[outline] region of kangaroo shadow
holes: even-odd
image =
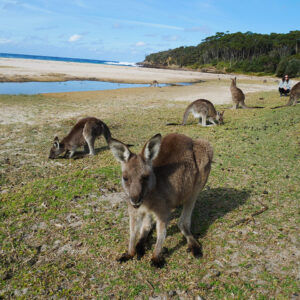
[[[74,160],[81,159],[89,155],[89,150],[87,147],[87,149],[80,151],[76,151],[76,153],[74,155]],[[109,150],[109,147],[107,146],[101,146],[103,147],[95,148],[95,155],[99,155],[98,154],[107,150]]]
[[[191,223],[191,230],[195,238],[199,239],[203,237],[206,233],[211,225],[218,219],[223,217],[229,212],[235,209],[244,204],[251,194],[250,190],[239,190],[232,188],[217,188],[213,189],[206,189],[201,192],[195,204],[195,209],[194,207]],[[166,256],[170,256],[176,251],[186,244],[186,240],[184,235],[177,245],[172,248],[168,249]],[[179,232],[178,224],[175,224],[168,228],[168,235],[173,235]],[[181,209],[178,209],[173,213],[172,218],[178,219],[181,213]]]

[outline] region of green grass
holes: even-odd
[[[81,100],[60,99],[47,96],[0,96],[1,105],[27,112],[28,123],[0,124],[1,143],[0,162],[1,205],[0,210],[0,297],[48,298],[52,296],[72,298],[130,298],[166,295],[171,291],[175,291],[174,298],[200,295],[206,299],[288,299],[297,291],[297,243],[299,224],[297,212],[299,193],[299,134],[300,106],[272,110],[268,109],[281,103],[276,92],[263,92],[247,95],[246,104],[266,106],[265,109],[225,111],[225,126],[202,128],[190,117],[188,126],[164,126],[168,122],[180,122],[186,102],[162,102],[151,98],[142,104],[141,100],[118,102],[113,99],[99,101],[95,98]],[[111,112],[103,119],[111,129],[113,136],[127,143],[134,144],[133,151],[139,151],[145,142],[156,133],[180,132],[195,138],[201,137],[209,140],[214,148],[214,162],[207,186],[199,196],[193,215],[192,230],[202,244],[204,256],[199,260],[186,253],[186,243],[176,225],[180,210],[176,210],[170,223],[165,244],[167,265],[160,270],[149,266],[156,234],[150,238],[150,248],[140,261],[135,259],[121,266],[115,259],[127,248],[128,236],[128,220],[126,204],[122,202],[113,203],[105,196],[120,191],[120,167],[106,147],[103,140],[97,142],[98,156],[75,159],[46,160],[52,139],[56,134],[65,135],[77,117],[64,118],[54,124],[56,110],[69,112],[78,107],[83,108],[86,103],[95,105],[95,116],[101,115],[102,107],[111,107]],[[261,208],[261,201],[270,208],[250,222],[230,228],[236,221],[250,215]],[[52,119],[42,118],[48,112],[54,114]]]

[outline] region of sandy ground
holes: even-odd
[[[230,81],[231,75],[172,70],[133,67],[115,66],[80,63],[17,59],[0,58],[0,81],[57,81],[75,79],[91,79],[105,81],[112,81],[132,83],[149,83],[155,79],[159,82],[170,83],[203,81],[189,86],[146,87],[99,91],[62,93],[44,95],[63,100],[69,107],[54,112],[53,118],[66,119],[81,114],[83,110],[86,115],[94,115],[93,103],[113,102],[117,103],[121,100],[125,106],[131,103],[145,103],[151,101],[157,104],[169,101],[185,106],[190,102],[202,98],[207,99],[217,105],[231,104]],[[51,117],[48,112],[52,109],[39,111],[39,121],[33,116],[37,114],[38,107],[30,107],[14,103],[7,105],[1,104],[0,115],[0,124],[11,124],[17,122],[32,124]],[[238,85],[246,95],[247,104],[247,93],[276,90],[278,85],[275,79],[250,76],[238,75]],[[93,105],[87,104],[86,99],[92,100]],[[109,109],[102,112],[109,115]]]
[[[150,83],[156,80],[161,83],[195,82],[200,80],[219,79],[229,79],[232,75],[224,74],[214,74],[191,71],[187,71],[147,68],[136,67],[116,66],[97,64],[66,62],[36,60],[22,59],[0,58],[0,81],[12,81],[16,82],[31,81],[53,81],[76,80],[92,80],[107,81],[124,83]],[[240,75],[239,78],[244,79],[257,79],[251,76]],[[265,78],[260,78],[261,82]]]
[[[226,104],[230,106],[231,100],[231,94],[229,88],[230,83],[228,79],[225,80],[216,80],[199,83],[189,86],[148,87],[119,89],[113,90],[77,92],[42,94],[49,99],[57,99],[58,103],[55,104],[50,101],[43,103],[43,109],[40,109],[39,105],[33,106],[29,106],[25,103],[0,103],[0,124],[11,124],[16,123],[35,124],[43,122],[47,119],[59,120],[80,116],[83,111],[85,115],[95,115],[95,104],[97,108],[102,102],[100,115],[111,115],[111,105],[114,105],[114,114],[118,106],[121,114],[125,105],[129,110],[132,106],[139,105],[144,105],[144,109],[149,108],[149,101],[154,106],[161,105],[172,102],[175,103],[170,105],[182,106],[183,110],[190,102],[201,98],[208,99],[216,105]],[[276,89],[278,85],[272,84],[264,85],[256,83],[243,82],[239,85],[246,94],[246,104],[247,102],[247,94],[252,92],[269,91]],[[39,118],[35,117],[39,114]]]

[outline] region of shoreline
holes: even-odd
[[[195,71],[184,71],[137,67],[106,65],[86,63],[63,62],[53,61],[22,59],[8,59],[0,58],[0,82],[62,82],[70,80],[75,81],[80,81],[84,80],[136,84],[151,84],[155,79],[160,84],[164,83],[172,85],[164,87],[137,87],[123,88],[110,90],[58,92],[52,93],[58,95],[63,98],[67,95],[72,94],[72,98],[82,98],[97,97],[98,99],[107,98],[123,100],[124,98],[146,100],[151,99],[162,102],[170,100],[174,102],[191,102],[198,99],[207,99],[215,105],[229,104],[231,101],[231,96],[229,88],[233,75],[225,74],[219,74],[203,73]],[[238,79],[238,86],[242,89],[245,94],[255,92],[276,90],[278,86],[278,81],[274,78],[240,75],[235,75]],[[187,86],[180,86],[175,83],[195,83]]]
[[[197,71],[181,70],[127,66],[72,62],[52,61],[33,59],[11,58],[0,58],[0,82],[51,82],[78,81],[82,80],[97,81],[120,83],[133,83],[150,84],[155,80],[161,83],[178,83],[182,82],[193,83],[205,80],[222,79],[229,79],[236,75],[238,79],[257,80],[257,76],[207,73]],[[274,77],[259,77],[260,80],[267,79],[274,79]]]

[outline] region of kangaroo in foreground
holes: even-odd
[[[224,124],[223,119],[224,111],[220,112],[216,111],[215,107],[214,106],[210,101],[204,99],[200,99],[193,102],[186,108],[183,118],[182,125],[185,125],[187,121],[189,114],[192,113],[195,118],[199,118],[199,126],[202,118],[202,126],[208,126],[217,125],[216,122],[218,122],[218,124]],[[213,125],[206,125],[206,121],[207,119]]]
[[[264,108],[262,107],[257,106],[253,107],[248,107],[245,103],[245,96],[242,90],[237,87],[236,84],[236,76],[233,80],[233,78],[231,78],[231,84],[230,89],[232,97],[233,105],[232,109],[236,109],[240,106],[239,105],[244,109],[249,109],[260,108]]]
[[[272,109],[280,108],[282,107],[293,106],[297,104],[299,99],[300,99],[300,82],[299,82],[293,86],[290,93],[290,97],[288,103],[282,106],[273,107]]]
[[[94,144],[96,138],[103,134],[108,144],[111,137],[111,134],[109,129],[105,123],[98,119],[93,117],[88,117],[79,120],[71,130],[67,136],[60,141],[58,137],[55,137],[54,140],[53,145],[50,151],[49,158],[52,159],[56,158],[65,151],[65,157],[69,151],[70,152],[69,157],[70,158],[73,156],[77,148],[81,146],[85,146],[85,150],[89,150],[89,155],[95,155]]]
[[[201,255],[201,248],[198,242],[192,235],[190,229],[192,212],[198,195],[206,183],[210,172],[213,155],[212,146],[205,140],[194,140],[184,135],[173,133],[162,138],[160,134],[153,136],[144,146],[140,154],[133,154],[124,143],[114,139],[110,139],[109,146],[116,159],[121,163],[122,175],[122,185],[127,196],[130,222],[130,237],[128,249],[118,260],[124,262],[132,258],[137,254],[140,258],[144,253],[144,245],[152,226],[152,215],[156,220],[157,238],[151,264],[157,267],[162,267],[164,263],[162,248],[166,235],[167,227],[172,209],[178,206],[184,206],[178,224],[179,228],[187,240],[188,248],[196,258]]]

